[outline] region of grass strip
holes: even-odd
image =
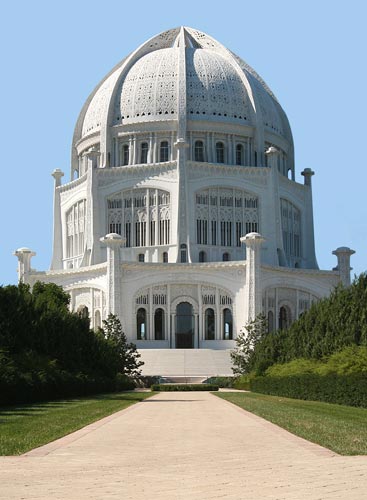
[[[87,397],[37,403],[0,408],[0,455],[18,455],[62,437],[100,419],[125,408],[148,397],[152,397],[152,393],[143,393],[126,392],[120,393],[105,394]]]
[[[367,409],[320,402],[300,400],[254,393],[227,393],[222,392],[214,394],[285,429],[296,435],[334,451],[342,455],[367,455]]]

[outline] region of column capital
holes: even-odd
[[[100,241],[109,247],[118,247],[122,246],[125,242],[127,240],[120,235],[116,233],[110,233],[99,239],[101,240]]]
[[[261,234],[256,232],[251,232],[253,233],[248,233],[244,236],[240,238],[241,243],[247,244],[245,245],[247,246],[252,246],[250,247],[257,246],[255,245],[260,246],[264,243],[265,239]]]
[[[27,278],[31,271],[31,261],[32,257],[36,255],[36,253],[25,247],[21,247],[12,253],[18,258],[18,278],[19,282],[27,283]]]
[[[337,267],[333,270],[339,271],[340,279],[344,286],[349,286],[351,282],[350,277],[350,272],[352,269],[350,266],[350,257],[356,252],[348,247],[339,247],[331,253],[337,256]]]
[[[301,173],[302,176],[304,176],[304,185],[312,186],[311,185],[311,180],[312,176],[316,173],[311,169],[309,168],[305,168]]]
[[[177,149],[187,148],[189,147],[189,143],[183,138],[178,138],[174,145]]]
[[[60,170],[62,169],[55,169],[51,174],[55,181],[55,187],[57,187],[61,185],[61,179],[64,175],[64,173]]]
[[[265,152],[266,158],[267,156],[267,161],[268,167],[272,168],[274,171],[278,170],[278,166],[280,155],[280,151],[276,148],[274,146],[270,146]],[[258,159],[259,161],[259,157],[258,155]]]
[[[276,147],[272,146],[270,146],[265,152],[266,155],[268,156],[279,155],[280,153],[280,152]]]
[[[35,252],[30,249],[26,247],[22,247],[14,251],[13,254],[14,255],[18,257],[24,256],[26,255],[32,257],[36,255],[36,252]]]
[[[332,254],[337,256],[342,255],[350,256],[354,254],[355,252],[355,251],[348,247],[338,247],[336,250],[332,251]]]

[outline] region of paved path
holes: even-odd
[[[0,498],[6,500],[20,499],[33,500],[82,500],[139,499],[150,500],[205,500],[209,499],[242,500],[282,499],[299,500],[329,499],[362,500],[367,499],[367,457],[342,457],[322,448],[295,437],[287,432],[208,393],[162,393],[100,421],[62,439],[19,457],[0,457]]]

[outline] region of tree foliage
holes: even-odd
[[[0,402],[27,401],[46,398],[97,392],[104,390],[115,390],[117,382],[117,374],[122,371],[122,356],[125,348],[128,359],[132,352],[128,344],[124,347],[123,339],[107,339],[102,332],[95,332],[90,329],[89,319],[69,311],[69,295],[56,285],[37,282],[31,291],[29,285],[8,286],[0,287]],[[125,365],[124,373],[128,372],[129,361]]]
[[[338,285],[328,298],[323,299],[316,303],[286,330],[281,330],[267,334],[256,344],[251,360],[253,370],[264,373],[267,368],[276,363],[286,363],[295,359],[318,360],[328,357],[348,346],[367,346],[367,276],[365,272],[355,279],[351,286],[346,288]]]
[[[122,374],[135,379],[139,379],[141,376],[141,371],[140,367],[145,363],[139,359],[141,356],[137,349],[135,344],[128,342],[125,334],[122,330],[121,322],[116,315],[110,314],[109,315],[106,320],[103,320],[103,324],[102,331],[105,337],[113,346],[119,357],[118,370]]]
[[[268,327],[266,319],[263,315],[259,315],[253,320],[249,321],[237,336],[235,348],[230,353],[233,366],[233,370],[234,374],[245,374],[251,372],[254,367],[255,355],[255,349],[258,344],[267,334]]]

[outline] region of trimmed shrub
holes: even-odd
[[[333,354],[329,357],[325,363],[321,363],[317,370],[320,375],[325,375],[331,373],[335,373],[341,375],[352,374],[367,373],[367,347],[363,346],[357,346],[353,345],[345,348],[340,351]]]
[[[263,376],[253,378],[250,382],[250,387],[253,392],[306,400],[320,401],[367,408],[367,373],[355,373],[344,375],[340,375],[333,373],[325,375],[321,375],[313,373],[307,373],[303,374],[288,376]]]
[[[273,365],[266,370],[265,376],[284,377],[314,373],[320,375],[327,375],[333,373],[341,375],[367,373],[367,347],[363,346],[349,346],[335,353],[328,357],[324,357],[322,360],[306,359],[302,358],[293,360],[286,363],[278,363]]]
[[[127,391],[135,389],[136,385],[135,380],[132,379],[125,375],[121,373],[116,374],[115,390],[118,391]]]
[[[237,378],[232,376],[219,376],[215,377],[211,377],[209,378],[204,382],[207,384],[212,384],[217,386],[220,388],[233,388],[235,382]]]
[[[219,391],[219,386],[212,384],[154,384],[150,387],[152,391],[158,391],[160,392],[171,391]]]
[[[322,362],[317,360],[313,360],[301,358],[290,361],[290,362],[282,364],[278,363],[271,366],[266,370],[265,375],[275,377],[287,377],[295,375],[300,375],[312,373],[316,373]]]
[[[250,384],[251,380],[255,377],[255,374],[251,373],[250,374],[242,375],[236,379],[233,385],[233,388],[241,390],[250,390]]]

